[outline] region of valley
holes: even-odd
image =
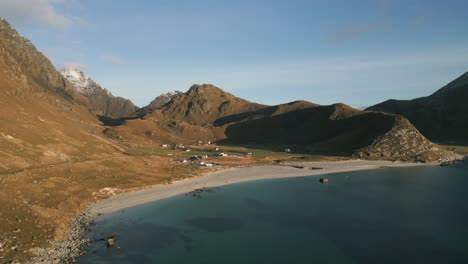
[[[0,204],[0,263],[25,262],[33,258],[37,253],[46,251],[54,241],[61,241],[69,235],[70,221],[92,203],[120,193],[149,188],[236,167],[250,167],[260,165],[280,166],[286,162],[295,162],[360,160],[382,160],[390,162],[441,164],[463,159],[468,152],[461,142],[467,140],[465,107],[460,103],[467,98],[466,74],[430,97],[407,102],[390,101],[362,111],[342,103],[325,105],[304,101],[297,101],[276,105],[267,105],[242,99],[212,84],[194,84],[186,92],[174,91],[158,96],[149,105],[139,108],[127,99],[115,96],[77,68],[64,68],[59,72],[48,58],[28,40],[20,35],[5,19],[0,18]],[[440,145],[434,142],[456,142],[452,144]],[[442,104],[439,100],[456,100]],[[435,111],[428,114],[420,108]]]

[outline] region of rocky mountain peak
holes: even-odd
[[[159,109],[163,106],[168,103],[175,97],[179,95],[184,94],[183,92],[177,90],[173,90],[158,96],[152,101],[151,100],[150,104],[138,110],[138,114],[139,116],[143,116],[153,112],[158,109]]]
[[[195,84],[191,86],[187,93],[188,94],[201,94],[220,93],[226,93],[225,91],[211,84],[204,84],[198,85],[200,84]]]
[[[60,72],[68,81],[72,83],[79,93],[86,95],[89,95],[97,92],[97,90],[101,90],[106,93],[110,96],[113,96],[110,92],[103,88],[88,76],[80,69],[76,67],[70,66],[63,66]]]
[[[72,66],[67,67],[62,67],[60,72],[76,89],[80,93],[87,97],[92,106],[94,111],[99,115],[112,118],[121,118],[131,116],[138,108],[128,99],[113,96],[108,90],[102,87],[87,75],[80,69]]]
[[[0,21],[0,62],[3,62],[2,68],[3,76],[7,76],[19,84],[15,86],[16,91],[20,90],[24,93],[31,93],[33,87],[41,89],[44,91],[55,93],[61,97],[70,100],[73,98],[80,100],[79,98],[75,98],[74,89],[57,71],[48,58],[41,52],[26,38],[20,35],[4,17]]]
[[[193,84],[187,92],[175,97],[167,104],[162,107],[162,112],[169,117],[176,120],[182,120],[192,124],[207,124],[212,122],[219,118],[233,114],[241,113],[256,110],[265,106],[257,104],[235,96],[211,84],[201,84],[203,85]]]
[[[183,94],[183,92],[177,90],[173,90],[166,93],[164,93],[156,97],[150,104],[153,108],[159,108],[167,103],[171,101],[172,98],[178,95]]]

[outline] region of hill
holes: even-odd
[[[405,116],[427,137],[432,140],[438,142],[449,143],[468,144],[468,104],[466,103],[468,99],[468,72],[467,72],[429,96],[410,100],[389,100],[367,108],[367,110],[384,112],[398,114]]]
[[[225,132],[226,136],[224,142],[240,144],[263,144],[267,145],[278,144],[290,146],[306,147],[307,152],[327,154],[354,155],[371,158],[388,158],[417,159],[430,153],[436,152],[431,143],[415,129],[408,120],[400,116],[358,110],[344,104],[337,104],[324,106],[303,102],[295,102],[286,105],[282,105],[264,109],[251,113],[243,119],[227,124]],[[232,117],[227,117],[222,120],[232,119]]]
[[[182,120],[195,125],[205,125],[213,123],[216,120],[225,116],[256,110],[265,107],[259,104],[250,102],[246,100],[236,97],[211,84],[204,84],[202,85],[194,85],[185,93],[172,98],[171,102],[163,106],[160,111],[166,119]]]

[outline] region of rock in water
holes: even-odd
[[[320,180],[318,180],[322,183],[327,183],[330,181],[326,178],[320,178]]]
[[[114,243],[115,245],[114,239],[110,238],[106,241],[108,242],[106,243],[108,248],[110,248],[114,246]]]

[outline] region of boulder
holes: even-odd
[[[319,182],[320,180],[320,183],[327,183],[330,181],[326,178],[320,178]]]
[[[109,248],[113,247],[115,243],[113,238],[109,238],[106,243],[107,247]]]

